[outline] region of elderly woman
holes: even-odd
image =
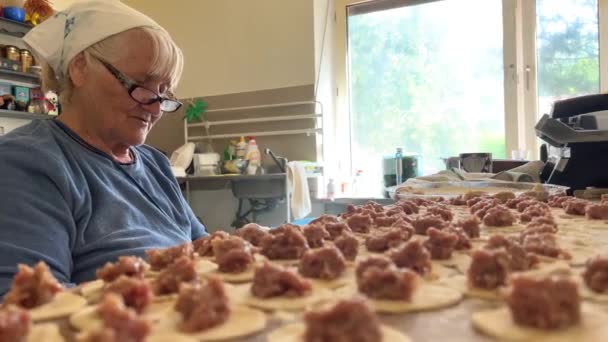
[[[36,120],[0,138],[0,295],[7,291],[18,263],[33,264],[41,260],[47,263],[56,277],[64,283],[78,283],[94,278],[96,269],[121,255],[143,255],[146,249],[177,245],[206,235],[205,230],[185,201],[165,156],[156,150],[143,144],[149,131],[165,112],[174,112],[182,105],[170,95],[179,79],[182,69],[182,54],[167,32],[151,19],[118,1],[97,0],[79,2],[64,12],[58,13],[29,32],[24,39],[39,58],[46,62],[43,86],[59,91],[63,112],[56,120]]]

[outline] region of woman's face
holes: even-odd
[[[86,116],[90,119],[93,124],[98,136],[108,144],[126,146],[140,145],[144,143],[148,133],[153,126],[161,117],[160,103],[156,102],[148,105],[141,104],[132,99],[127,90],[114,75],[95,58],[91,58],[91,68],[82,89],[85,96],[82,102],[88,108]],[[154,78],[149,75],[149,71],[153,56],[153,45],[151,40],[144,32],[132,30],[124,33],[124,42],[121,57],[113,61],[108,61],[111,65],[139,85],[161,95],[168,90],[169,81]]]

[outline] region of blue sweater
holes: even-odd
[[[143,256],[146,249],[171,246],[190,241],[206,235],[205,229],[195,216],[185,200],[173,175],[167,158],[160,152],[146,145],[133,147],[134,162],[129,164],[118,163],[105,153],[86,143],[65,125],[56,120],[36,120],[0,138],[0,296],[8,290],[18,263],[32,265],[41,260],[47,263],[59,281],[68,284],[94,279],[96,269],[122,255],[134,255]]]

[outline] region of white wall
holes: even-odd
[[[186,59],[184,76],[176,94],[180,97],[188,97],[216,95],[310,84],[314,83],[314,49],[312,0],[180,0],[171,2],[144,0],[125,0],[124,2],[150,16],[167,29],[182,49]]]

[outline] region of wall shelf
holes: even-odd
[[[242,119],[204,122],[202,123],[188,124],[188,128],[203,127],[209,126],[228,125],[248,123],[272,122],[279,121],[289,121],[296,120],[315,119],[323,117],[321,114],[304,114],[302,115],[289,115],[277,116],[265,117]]]
[[[40,79],[39,75],[32,73],[16,71],[11,70],[7,69],[0,69],[0,80],[4,80],[10,82],[19,83],[19,85],[40,86]]]
[[[0,16],[0,35],[6,35],[14,37],[21,38],[30,30],[34,27],[32,25],[7,19]]]
[[[204,136],[188,136],[187,139],[189,142],[197,141],[227,138],[237,138],[243,136],[252,136],[256,137],[263,136],[276,136],[295,135],[304,134],[308,135],[315,134],[320,134],[322,131],[322,129],[319,128],[315,129],[305,129],[293,130],[271,131],[250,132],[240,133],[220,134]]]
[[[38,114],[26,112],[19,111],[15,111],[0,109],[0,117],[5,118],[10,118],[27,120],[40,119],[46,119],[54,117],[46,114]]]
[[[248,110],[257,109],[274,108],[281,107],[294,106],[312,104],[320,104],[320,102],[314,101],[301,101],[297,102],[290,102],[280,103],[261,105],[248,106],[234,107],[227,108],[211,109],[205,111],[205,113],[232,111]]]

